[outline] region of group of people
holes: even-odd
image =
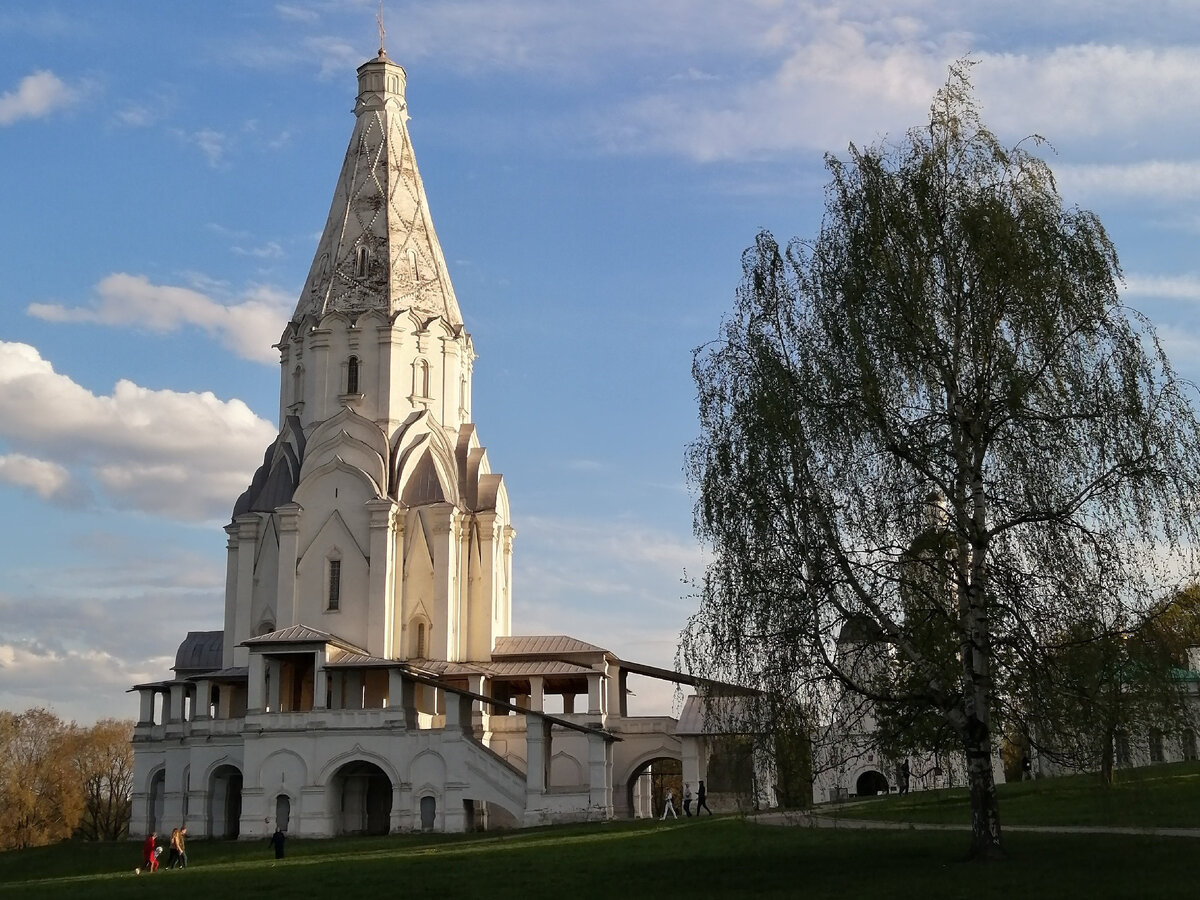
[[[713,814],[706,801],[707,794],[704,781],[700,780],[694,800],[696,804],[695,814],[698,818],[702,809],[709,812],[710,816]],[[674,806],[674,797],[673,790],[668,788],[665,794],[664,807],[661,819],[665,820],[668,814],[677,819],[678,815]],[[691,808],[693,797],[690,784],[685,782],[683,786],[683,809],[687,818],[693,815]]]
[[[170,838],[167,868],[185,868],[187,864],[186,844],[187,832],[186,825],[172,830]],[[158,834],[152,831],[147,837],[143,845],[143,867],[134,870],[136,874],[140,874],[143,868],[149,872],[156,872],[160,867],[159,859],[164,849],[157,844]]]

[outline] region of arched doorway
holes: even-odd
[[[379,766],[365,761],[354,761],[343,766],[333,775],[331,795],[336,833],[350,835],[356,834],[379,835],[387,834],[390,830],[393,786],[389,778]]]
[[[288,831],[290,822],[290,808],[291,806],[290,797],[285,794],[281,794],[276,797],[275,812],[275,825],[277,829],[285,832]]]
[[[432,796],[425,796],[420,799],[420,813],[421,829],[425,831],[432,831],[436,823],[436,799]]]
[[[880,793],[887,793],[889,789],[888,781],[882,773],[874,770],[867,770],[860,775],[856,783],[856,794],[860,797],[874,796]]]
[[[158,831],[162,827],[165,787],[165,770],[159,769],[151,778],[148,801],[147,834]]]
[[[669,757],[659,757],[645,762],[631,775],[625,787],[626,804],[632,818],[658,817],[662,815],[667,791],[672,792],[674,809],[682,816],[682,768],[680,760]]]
[[[241,798],[243,780],[241,771],[237,767],[226,764],[218,767],[211,776],[208,794],[209,802],[207,814],[209,836],[218,839],[236,839],[240,834]]]

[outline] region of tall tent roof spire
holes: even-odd
[[[382,45],[384,32],[380,10],[380,55],[358,67],[359,90],[354,111],[356,120],[324,230],[292,321],[339,311],[352,315],[377,308],[390,316],[409,308],[428,318],[442,317],[454,328],[462,327],[462,319],[439,241],[436,236],[407,128],[406,75],[404,68],[388,59]]]

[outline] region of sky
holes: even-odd
[[[1152,318],[1180,374],[1200,381],[1200,7],[1191,0],[1005,2],[741,0],[456,0],[385,2],[387,54],[408,70],[409,127],[435,224],[476,353],[473,411],[481,439],[508,486],[515,528],[513,632],[570,634],[647,664],[671,666],[680,631],[697,605],[688,585],[705,564],[691,529],[694,498],[683,467],[687,444],[698,436],[692,351],[715,337],[741,277],[741,254],[764,227],[781,239],[815,235],[824,203],[824,154],[899,137],[922,121],[951,61],[969,55],[984,121],[1009,145],[1039,133],[1066,202],[1097,211],[1117,246],[1125,275],[1124,302]],[[329,0],[94,3],[12,0],[0,6],[0,687],[0,709],[48,706],[68,720],[137,716],[132,684],[166,677],[185,632],[222,627],[226,534],[231,508],[278,429],[278,340],[309,270],[353,124],[356,67],[377,52],[376,2]]]

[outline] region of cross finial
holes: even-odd
[[[382,58],[386,57],[385,42],[386,32],[383,21],[383,2],[380,0],[377,18],[377,23],[378,27],[380,44],[379,49],[379,56]]]

